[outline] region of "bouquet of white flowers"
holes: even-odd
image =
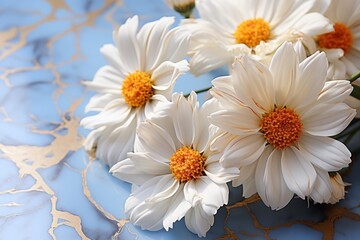
[[[174,222],[184,218],[187,229],[203,237],[213,224],[215,215],[220,207],[228,203],[230,181],[234,187],[241,186],[243,196],[247,198],[257,194],[265,204],[275,210],[279,210],[288,204],[295,195],[303,199],[309,198],[318,203],[335,203],[344,197],[346,184],[342,180],[340,171],[351,164],[351,153],[340,139],[346,135],[352,135],[357,129],[343,132],[353,120],[360,105],[359,71],[360,67],[360,0],[308,0],[304,1],[292,0],[168,0],[167,4],[187,18],[174,28],[174,17],[164,17],[156,21],[147,23],[139,29],[138,16],[131,17],[113,34],[114,44],[106,44],[101,49],[109,64],[99,69],[93,80],[84,83],[95,92],[85,110],[99,113],[84,118],[80,124],[91,130],[85,142],[85,148],[111,167],[110,171],[114,176],[132,184],[132,191],[125,205],[125,212],[132,223],[148,230],[171,229]],[[196,76],[228,65],[229,74],[212,80],[212,86],[206,89],[196,89],[188,94],[174,92],[174,85],[179,76],[189,71]],[[206,101],[200,106],[196,93],[210,91]]]

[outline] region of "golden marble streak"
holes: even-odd
[[[52,221],[49,233],[56,240],[54,230],[61,225],[66,225],[74,229],[82,239],[89,239],[82,230],[81,221],[80,217],[69,212],[61,211],[56,208],[58,199],[55,193],[47,184],[38,171],[39,169],[52,167],[60,163],[69,152],[76,151],[81,148],[82,138],[78,135],[77,131],[79,120],[73,117],[73,113],[80,104],[81,99],[77,99],[68,111],[71,117],[69,121],[64,117],[58,105],[57,106],[59,114],[63,116],[60,125],[56,129],[48,131],[33,129],[34,133],[44,134],[53,136],[54,140],[47,146],[7,146],[0,143],[0,149],[5,157],[14,163],[18,167],[20,177],[27,175],[32,176],[36,181],[30,188],[21,190],[13,189],[9,189],[0,193],[1,194],[13,194],[36,191],[37,192],[44,192],[50,196]],[[86,20],[78,24],[74,24],[69,29],[54,36],[46,43],[52,57],[54,43],[69,34],[74,34],[75,38],[75,53],[68,61],[55,65],[51,56],[50,62],[42,66],[35,61],[32,67],[27,67],[8,69],[0,68],[3,72],[0,77],[5,82],[6,86],[11,87],[10,75],[21,72],[35,71],[41,69],[49,69],[54,75],[54,81],[59,87],[53,96],[55,104],[66,86],[61,80],[61,76],[57,69],[60,66],[69,64],[82,58],[79,37],[79,31],[84,27],[94,25],[95,20],[108,9],[112,6],[109,12],[105,15],[105,19],[111,23],[114,29],[120,25],[112,18],[117,9],[121,5],[121,1],[105,0],[103,7],[86,15]],[[224,222],[224,227],[226,234],[218,239],[239,239],[233,230],[228,227],[227,223],[233,209],[241,207],[245,207],[248,211],[256,228],[262,230],[264,238],[270,239],[269,234],[272,230],[282,227],[288,227],[297,224],[301,224],[323,233],[323,240],[333,239],[334,235],[334,225],[337,220],[341,218],[349,218],[356,221],[360,221],[360,216],[349,209],[332,206],[325,211],[326,219],[321,222],[303,221],[299,220],[284,224],[268,227],[262,226],[259,220],[248,205],[261,200],[257,194],[249,198],[229,206],[224,206],[227,212],[227,216]],[[46,0],[51,5],[52,9],[50,14],[34,24],[17,28],[12,28],[4,32],[0,32],[0,46],[3,46],[0,55],[0,60],[6,58],[27,44],[27,38],[29,34],[40,26],[50,21],[56,20],[56,12],[60,9],[65,9],[68,11],[72,11],[65,0]],[[90,190],[87,184],[86,176],[90,163],[89,161],[86,167],[81,173],[83,189],[84,194],[94,207],[108,219],[117,223],[118,229],[111,238],[117,239],[120,235],[128,219],[118,219],[106,210],[92,198]],[[0,112],[4,117],[3,122],[9,122],[13,121],[4,107],[0,107]],[[16,207],[22,205],[12,202],[0,205],[0,207]],[[64,135],[58,134],[57,132],[66,129],[68,132]],[[243,232],[241,234],[251,237],[256,235]],[[20,37],[17,42],[12,42],[16,37]],[[76,15],[76,17],[82,18],[84,15]],[[139,236],[133,233],[136,240]]]
[[[33,129],[32,132],[42,134],[51,135],[55,139],[47,146],[7,146],[0,143],[0,150],[4,156],[14,163],[17,167],[19,171],[19,177],[23,177],[30,174],[36,181],[30,188],[21,190],[11,189],[1,192],[0,194],[13,194],[36,191],[40,192],[44,192],[50,196],[52,221],[51,226],[48,232],[53,239],[57,239],[54,230],[61,225],[66,225],[72,227],[82,239],[89,239],[82,230],[81,221],[80,217],[69,212],[63,211],[56,209],[58,199],[56,195],[38,172],[39,169],[52,167],[60,163],[70,151],[76,151],[82,147],[82,138],[78,135],[77,131],[79,120],[73,117],[72,114],[81,102],[81,99],[77,99],[68,111],[71,117],[69,121],[64,117],[58,105],[56,105],[59,114],[63,116],[60,125],[54,130],[48,131]],[[57,69],[60,66],[66,65],[82,58],[79,37],[79,31],[84,27],[93,25],[96,19],[113,4],[113,0],[108,0],[104,2],[103,7],[85,15],[86,19],[78,24],[73,24],[69,29],[54,36],[48,41],[46,46],[49,50],[50,54],[50,62],[42,66],[38,62],[33,61],[34,65],[30,67],[25,67],[8,69],[0,68],[3,72],[0,77],[10,89],[12,86],[9,77],[13,74],[24,72],[35,71],[41,69],[49,69],[54,75],[54,83],[59,86],[53,96],[55,104],[66,86],[61,80],[61,75]],[[16,28],[12,28],[4,32],[0,32],[0,42],[3,47],[0,53],[0,59],[4,59],[8,57],[13,53],[27,44],[27,36],[34,30],[43,24],[55,20],[57,10],[62,9],[72,11],[64,0],[48,0],[48,3],[52,6],[52,10],[50,14],[39,21],[33,24]],[[53,59],[53,44],[60,39],[71,33],[75,34],[75,46],[76,52],[68,61],[55,65]],[[109,219],[117,222],[119,229],[114,235],[115,239],[120,233],[122,228],[127,221],[126,219],[118,220],[96,203],[91,197],[90,191],[86,191],[87,186],[85,186],[84,193],[97,209],[101,212]],[[2,121],[12,121],[5,108],[1,107],[1,112],[5,117]],[[62,135],[57,132],[67,129],[66,135]],[[18,206],[13,203],[8,203],[3,206]],[[86,181],[86,171],[81,175]],[[17,36],[19,40],[16,42],[9,42],[15,39]],[[82,18],[84,15],[76,16]]]
[[[110,213],[103,208],[100,204],[98,204],[92,196],[89,188],[87,184],[87,173],[91,163],[94,160],[90,160],[87,164],[81,175],[82,176],[82,180],[83,192],[84,194],[87,198],[99,212],[100,212],[108,219],[116,223],[118,227],[118,229],[114,234],[112,237],[114,239],[118,239],[117,238],[121,232],[124,226],[128,221],[127,219],[118,219]]]
[[[276,225],[265,227],[261,224],[258,218],[248,205],[254,203],[261,200],[257,193],[251,197],[243,200],[231,205],[225,206],[227,212],[227,216],[224,222],[224,227],[226,234],[218,238],[219,240],[232,239],[240,239],[235,232],[228,227],[227,223],[231,213],[231,210],[237,208],[241,207],[245,207],[248,211],[255,227],[260,230],[263,231],[263,235],[261,236],[243,231],[238,231],[243,235],[250,237],[263,237],[264,239],[271,240],[270,234],[272,230],[286,227],[290,227],[297,224],[304,225],[310,228],[323,234],[323,240],[330,240],[334,239],[335,231],[335,222],[342,218],[348,218],[355,221],[360,221],[360,215],[351,211],[354,209],[343,208],[336,205],[329,205],[324,212],[325,216],[324,220],[319,222],[302,220],[295,220],[291,222],[283,224]],[[360,205],[359,205],[354,208],[360,208]],[[239,219],[239,225],[241,222]]]
[[[29,175],[36,181],[30,188],[21,190],[11,189],[0,193],[1,194],[13,194],[36,191],[45,193],[49,195],[51,200],[51,212],[52,218],[51,227],[48,232],[55,240],[56,238],[54,232],[55,228],[64,224],[74,228],[74,229],[82,239],[88,239],[82,231],[81,221],[80,217],[69,212],[61,211],[57,209],[57,203],[58,199],[54,191],[49,187],[44,179],[37,170],[43,168],[47,168],[60,163],[70,151],[77,151],[81,146],[81,139],[78,134],[77,131],[79,119],[71,117],[69,120],[63,118],[64,122],[59,127],[52,131],[41,131],[45,134],[50,134],[56,138],[47,146],[7,146],[0,143],[0,150],[4,156],[15,164],[19,171],[19,178]],[[67,133],[63,135],[58,134],[55,132],[62,129],[67,129]],[[72,107],[72,108],[80,103],[79,102],[75,102]],[[60,219],[64,220],[63,222],[59,222]]]

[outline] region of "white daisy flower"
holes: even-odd
[[[334,31],[320,35],[317,39],[318,48],[325,52],[330,62],[329,71],[329,79],[341,79],[348,78],[353,74],[359,71],[360,67],[360,0],[332,0],[330,6],[324,14],[328,19],[334,23]]]
[[[195,0],[165,0],[166,4],[171,8],[172,8],[177,12],[183,16],[187,18],[188,18],[191,16],[192,12],[195,7]]]
[[[315,202],[320,203],[327,203],[334,204],[345,198],[344,197],[346,192],[344,188],[350,184],[343,182],[340,174],[335,172],[328,173],[327,171],[314,167],[318,176],[316,180],[312,191],[310,196]]]
[[[335,175],[330,176],[330,178],[332,189],[332,193],[329,203],[334,204],[338,202],[342,199],[344,199],[346,191],[345,192],[345,187],[349,185],[351,185],[350,184],[343,182],[341,175],[338,173],[333,174]]]
[[[236,59],[230,77],[223,77],[214,80],[212,94],[222,106],[222,110],[216,112],[211,115],[211,122],[228,133],[215,140],[213,148],[227,144],[225,151],[220,161],[223,167],[240,167],[240,177],[234,184],[243,184],[246,192],[245,196],[258,192],[263,201],[273,209],[279,209],[285,206],[292,198],[294,193],[303,199],[311,194],[315,183],[319,177],[317,169],[328,172],[335,171],[348,166],[351,154],[344,144],[329,137],[339,133],[351,122],[356,112],[343,102],[353,89],[347,80],[339,80],[326,82],[327,60],[324,53],[317,52],[300,63],[291,43],[285,43],[276,51],[269,67],[246,55]]]
[[[346,79],[360,70],[360,0],[332,0],[331,5],[325,13],[325,16],[329,18],[334,24],[334,30],[335,31],[318,36],[317,40],[318,48],[326,53],[329,62],[328,79]],[[359,108],[360,104],[360,100],[351,96],[346,99],[346,103],[350,105],[351,107],[356,108],[358,113],[356,117],[360,118],[360,113]],[[360,80],[356,80],[355,84],[360,85]]]
[[[137,151],[128,154],[129,158],[114,165],[110,171],[117,177],[133,184],[133,190],[125,205],[125,212],[133,224],[141,226],[142,229],[155,230],[172,228],[174,222],[181,219],[185,216],[185,223],[188,229],[200,236],[204,236],[214,222],[214,215],[220,207],[228,202],[228,188],[226,182],[230,181],[236,177],[239,172],[237,168],[222,168],[219,163],[220,152],[210,151],[209,146],[211,140],[217,129],[210,125],[207,117],[214,106],[208,100],[200,109],[196,99],[196,95],[192,92],[187,101],[183,95],[175,93],[172,98],[172,103],[166,111],[168,115],[161,117],[155,117],[139,125],[138,139],[135,143]]]
[[[86,107],[86,111],[98,111],[97,115],[86,117],[80,122],[84,127],[92,130],[85,142],[85,147],[89,152],[96,147],[96,157],[111,166],[125,158],[127,153],[133,150],[136,128],[138,124],[155,112],[156,106],[161,102],[167,101],[171,96],[175,82],[179,76],[188,70],[188,63],[183,59],[187,50],[189,38],[189,32],[176,28],[170,30],[170,26],[174,23],[174,17],[165,17],[153,22],[145,24],[138,32],[138,17],[134,16],[126,21],[113,35],[115,46],[111,44],[104,45],[101,49],[101,53],[105,56],[109,64],[99,69],[95,76],[93,81],[85,83],[89,88],[98,92],[90,101]]]
[[[313,53],[316,49],[316,45],[313,37],[334,30],[329,21],[321,14],[315,11],[322,5],[328,5],[327,0],[320,1],[312,0],[303,1],[293,0],[241,0],[237,1],[231,0],[196,0],[195,2],[201,19],[191,19],[182,21],[182,27],[189,29],[192,33],[191,43],[189,53],[192,58],[190,62],[192,72],[197,75],[215,69],[224,65],[229,65],[233,62],[234,58],[240,54],[252,54],[264,59],[268,55],[273,53],[284,41],[294,41],[300,38],[305,46]]]

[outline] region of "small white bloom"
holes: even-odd
[[[174,9],[176,11],[183,16],[187,18],[191,16],[192,12],[195,7],[195,0],[165,0],[165,1],[169,7]]]
[[[333,176],[330,176],[330,179],[332,188],[332,192],[331,197],[329,201],[329,203],[334,204],[338,202],[342,199],[344,199],[346,191],[345,192],[345,187],[349,185],[348,183],[344,183],[339,173],[337,173]]]
[[[188,70],[188,62],[184,58],[188,47],[189,33],[178,28],[170,29],[174,21],[174,17],[165,17],[153,22],[145,24],[138,32],[138,17],[134,16],[126,21],[113,35],[115,46],[111,44],[104,45],[101,49],[101,53],[105,56],[109,64],[99,69],[92,81],[84,83],[91,89],[98,93],[92,98],[86,107],[86,111],[95,111],[99,114],[85,118],[80,122],[85,128],[92,129],[85,142],[85,148],[90,151],[96,147],[96,157],[104,161],[111,166],[117,162],[126,158],[126,153],[133,150],[136,128],[139,123],[151,116],[159,103],[168,100],[171,96],[175,82],[179,76]]]
[[[334,24],[334,30],[335,31],[318,36],[317,40],[318,48],[326,53],[329,62],[328,79],[346,79],[360,70],[360,36],[359,32],[360,26],[360,0],[350,0],[344,1],[336,0],[332,0],[331,5],[325,13],[325,16],[329,18]],[[351,96],[346,99],[346,103],[352,107],[357,109],[358,113],[356,117],[360,117],[359,104],[360,106],[360,100]],[[360,80],[356,80],[356,84],[360,84]]]
[[[315,202],[320,203],[329,203],[334,204],[338,202],[344,198],[346,192],[345,187],[351,184],[344,183],[339,173],[329,173],[326,171],[319,168],[315,167],[318,176],[317,178],[310,196]]]
[[[297,41],[299,38],[309,51],[316,51],[316,45],[313,37],[334,30],[329,21],[321,14],[315,11],[321,4],[315,0],[300,1],[294,0],[243,0],[239,1],[227,0],[195,0],[196,6],[199,12],[200,18],[185,20],[182,23],[182,27],[189,29],[192,33],[191,43],[189,53],[192,58],[190,62],[192,72],[196,74],[200,74],[225,65],[229,65],[233,62],[234,58],[240,54],[251,54],[261,58],[266,58],[269,54],[272,55],[277,48],[285,41]],[[325,6],[330,2],[325,0],[320,2]]]
[[[224,168],[219,165],[220,152],[209,150],[210,142],[217,128],[210,125],[207,117],[213,108],[212,100],[206,102],[200,109],[194,93],[192,93],[187,101],[182,95],[175,93],[172,98],[172,102],[166,110],[167,115],[160,117],[155,117],[139,125],[138,134],[138,139],[135,143],[135,152],[128,154],[129,158],[114,165],[110,171],[117,177],[133,184],[133,190],[125,205],[125,211],[131,222],[142,227],[142,229],[155,230],[172,228],[174,222],[184,217],[187,228],[200,236],[205,236],[214,221],[214,215],[220,207],[228,202],[228,188],[226,182],[230,181],[238,175],[238,168]]]
[[[329,79],[342,79],[350,77],[353,74],[359,71],[360,67],[360,37],[359,33],[360,25],[360,0],[332,0],[330,6],[324,14],[328,19],[334,23],[334,31],[329,33],[324,34],[317,37],[317,43],[319,48],[325,52],[330,62],[329,70]]]
[[[212,94],[222,106],[222,110],[216,112],[211,115],[211,122],[229,133],[217,138],[213,143],[215,148],[219,145],[228,144],[220,161],[223,167],[238,167],[240,171],[240,177],[234,184],[244,184],[245,196],[258,192],[263,201],[273,209],[279,209],[287,205],[295,193],[303,199],[311,194],[319,175],[317,169],[325,172],[336,171],[347,166],[351,162],[349,150],[340,142],[328,137],[340,133],[351,122],[356,112],[343,102],[353,89],[347,80],[339,80],[326,82],[327,60],[324,53],[316,53],[300,62],[291,43],[285,43],[276,52],[269,67],[255,60],[247,55],[237,58],[233,66],[231,77],[222,77],[214,80]]]

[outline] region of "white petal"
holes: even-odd
[[[237,168],[224,168],[217,162],[212,162],[214,163],[207,164],[204,171],[206,175],[207,176],[214,182],[218,184],[223,184],[228,182],[238,177],[239,173],[239,169]]]
[[[118,71],[120,80],[121,79],[123,79],[130,73],[128,69],[124,66],[121,58],[120,58],[118,50],[114,45],[110,44],[104,44],[100,49],[100,51],[104,56],[109,63],[112,68],[116,69],[116,71]]]
[[[136,121],[133,119],[129,119],[125,124],[119,127],[113,129],[111,128],[106,129],[103,134],[99,138],[97,146],[96,153],[97,158],[103,161],[111,167],[116,163],[126,158],[127,158],[127,153],[133,151],[134,141],[135,137]],[[126,139],[126,141],[123,140]]]
[[[297,148],[293,147],[289,147],[283,150],[282,149],[281,162],[281,166],[282,174],[287,185],[289,189],[295,193],[303,199],[307,196],[309,196],[311,192],[316,179],[316,172],[309,160],[305,158],[303,154]]]
[[[255,162],[249,165],[245,166],[244,166],[239,169],[240,171],[239,177],[235,179],[234,180],[232,183],[233,186],[236,187],[241,185],[248,181],[248,180],[252,178],[255,179],[255,171],[257,166],[257,162]]]
[[[130,159],[126,159],[117,163],[111,167],[110,172],[112,174],[116,177],[122,180],[133,184],[140,185],[144,183],[153,177],[154,176],[141,171],[135,167],[134,163]]]
[[[146,199],[145,201],[150,202],[159,202],[174,196],[179,189],[180,187],[180,183],[175,179],[174,178],[172,174],[168,174],[166,175],[161,175],[161,178],[157,179],[157,177],[154,178],[140,186],[140,188],[151,188],[153,192],[153,194],[147,198]],[[138,190],[141,191],[141,189]],[[161,179],[160,181],[158,180]]]
[[[343,103],[339,103],[335,104],[318,104],[304,114],[302,119],[304,127],[303,130],[312,135],[323,136],[333,136],[339,133],[347,127],[356,114],[356,110],[352,109],[347,105]]]
[[[202,205],[204,210],[208,214],[215,214],[218,208],[228,202],[228,196],[229,192],[226,184],[217,184],[212,181],[206,176],[203,176],[198,179],[189,181],[185,185],[184,189],[185,199],[189,202],[194,206],[198,204]]]
[[[210,90],[210,94],[216,99],[217,103],[221,106],[226,106],[226,109],[232,110],[236,110],[240,107],[244,107],[245,106],[243,101],[237,97],[237,95],[233,87],[232,81],[230,77],[218,77],[212,81],[212,83],[214,87]],[[225,107],[219,107],[219,110],[223,109]]]
[[[205,237],[211,226],[213,225],[214,221],[214,216],[211,214],[209,215],[203,210],[201,205],[199,205],[189,210],[185,216],[185,223],[187,228],[192,232],[196,234],[200,237]]]
[[[168,232],[169,228],[173,228],[173,222],[178,221],[184,217],[186,213],[190,210],[191,206],[190,202],[185,201],[183,190],[183,184],[174,197],[170,205],[169,206],[168,210],[164,217],[163,222],[164,227]]]
[[[333,31],[333,29],[332,25],[328,19],[322,15],[323,14],[312,12],[314,13],[309,13],[307,14],[297,21],[293,27],[295,29],[305,34],[305,35],[314,36]]]
[[[331,196],[332,189],[328,172],[317,168],[315,168],[315,169],[317,173],[317,177],[312,191],[310,195],[310,196],[315,202],[320,203],[328,202]]]
[[[86,128],[92,129],[108,125],[116,124],[120,126],[125,122],[133,119],[136,116],[131,112],[131,108],[127,105],[123,99],[115,99],[107,105],[104,110],[96,115],[86,117],[82,119],[80,124]]]
[[[275,53],[272,59],[270,66],[270,70],[272,74],[273,78],[275,93],[276,103],[278,107],[286,106],[287,102],[287,98],[294,96],[295,90],[295,80],[298,75],[298,67],[299,63],[298,58],[291,44],[289,43],[284,43]]]
[[[213,131],[212,130],[214,126],[211,127],[209,121],[208,117],[203,115],[201,112],[197,112],[196,114],[195,112],[195,117],[194,122],[195,120],[195,134],[193,144],[194,149],[196,149],[201,153],[202,153],[209,149],[210,142],[212,135]]]
[[[121,85],[124,78],[121,76],[120,72],[116,69],[110,66],[102,66],[96,73],[93,81],[84,81],[83,83],[90,89],[99,92],[105,93],[109,93],[120,96],[121,94]]]
[[[249,56],[243,56],[237,58],[233,64],[232,75],[232,79],[237,97],[242,100],[245,104],[258,113],[266,112],[273,108],[273,106],[275,99],[273,87],[273,83],[272,76],[268,68],[260,62],[253,59]]]
[[[299,150],[308,155],[305,157],[313,163],[316,166],[324,170],[329,171],[337,171],[349,165],[351,161],[351,153],[344,144],[336,140],[326,137],[320,137],[304,134],[299,141]]]
[[[135,153],[128,153],[128,157],[132,160],[137,169],[138,169],[146,173],[154,175],[165,175],[170,173],[169,159],[164,158],[161,156],[155,153],[141,153],[137,152]]]
[[[188,147],[192,146],[194,139],[195,135],[194,114],[195,111],[198,111],[198,107],[194,106],[193,107],[189,100],[188,102],[185,97],[181,95],[177,95],[176,97],[173,97],[173,102],[175,107],[172,110],[173,119],[177,138],[182,144],[184,146],[188,146]]]
[[[231,141],[227,146],[222,157],[221,156],[220,162],[223,167],[239,167],[248,165],[256,161],[263,152],[265,148],[266,141],[262,134],[258,133],[243,137],[238,137]]]
[[[129,217],[130,221],[136,225],[140,225],[142,229],[153,230],[160,230],[163,226],[163,220],[166,213],[173,199],[176,194],[179,187],[176,181],[172,181],[171,177],[167,176],[159,176],[151,179],[135,189],[131,194],[127,200],[125,204],[125,212]]]
[[[182,29],[177,27],[173,29],[166,35],[166,36],[163,43],[162,44],[161,51],[157,60],[158,64],[165,61],[178,62],[184,59],[186,55],[189,46],[190,40],[190,32],[184,29]],[[160,44],[162,43],[157,43]]]
[[[248,133],[257,133],[260,129],[259,122],[260,124],[260,118],[256,115],[254,113],[250,108],[244,107],[240,107],[235,110],[221,110],[214,113],[210,115],[210,122],[216,126],[232,134],[236,135],[240,135]]]
[[[135,16],[126,20],[125,24],[121,25],[118,31],[113,33],[114,40],[118,49],[119,54],[119,58],[120,58],[125,69],[130,73],[134,72],[137,70],[141,70],[142,62],[139,44],[136,36],[136,32],[138,27],[138,16]]]
[[[313,6],[315,1],[314,0],[306,1],[291,1],[281,0],[276,2],[276,14],[270,23],[273,25],[272,34],[277,35],[282,34],[290,29],[294,29],[294,25],[303,17],[306,15]],[[266,9],[263,10],[266,11]]]
[[[340,103],[344,101],[350,94],[352,90],[352,87],[348,80],[333,80],[331,81],[327,81],[318,99],[319,104],[320,103],[329,103],[327,104],[336,103]]]
[[[176,63],[173,63],[168,61],[161,63],[154,71],[152,75],[152,79],[154,80],[154,84],[153,88],[157,90],[162,91],[168,90],[168,91],[172,92],[175,82],[181,74],[183,74],[189,70],[188,64],[186,60],[181,61]]]
[[[223,46],[216,44],[206,44],[198,48],[196,52],[192,57],[190,61],[190,72],[196,76],[200,75],[228,64],[232,63],[235,56],[230,52],[226,51],[226,50]]]
[[[215,25],[218,29],[222,30],[222,33],[232,34],[237,25],[241,22],[242,15],[238,11],[245,11],[245,9],[242,9],[240,5],[232,1],[226,1],[225,4],[222,2],[211,0],[197,0],[196,3],[201,18]],[[218,16],[223,16],[221,17],[214,18],[214,13]]]
[[[166,35],[174,21],[174,17],[164,17],[156,21],[147,23],[142,27],[137,35],[137,38],[142,49],[141,55],[142,54],[146,57],[146,61],[143,69],[147,71],[154,69],[158,64],[157,59],[162,48],[167,47],[162,44]]]
[[[293,193],[289,189],[286,184],[281,171],[281,155],[278,150],[274,150],[270,145],[265,150],[263,154],[259,159],[255,174],[255,180],[256,188],[261,198],[267,206],[269,206],[274,210],[278,210],[284,207],[289,203],[293,196]]]
[[[101,127],[91,131],[87,136],[83,144],[86,150],[86,151],[90,151],[94,149],[97,145],[98,140],[103,133],[106,127],[104,126],[102,127]]]
[[[172,138],[166,131],[166,130],[150,121],[148,121],[139,125],[138,130],[138,136],[140,141],[143,148],[146,152],[153,152],[165,158],[169,158],[177,151],[176,147]]]
[[[257,165],[257,161],[247,166],[241,167],[240,170],[239,178],[235,179],[232,183],[233,186],[236,187],[240,185],[243,185],[243,197],[247,198],[252,196],[253,194],[257,193],[257,191],[255,179],[255,173]]]
[[[299,75],[295,80],[296,82],[293,94],[294,95],[291,99],[288,104],[296,110],[303,106],[305,106],[316,101],[320,93],[324,86],[326,78],[327,70],[328,65],[326,57],[324,53],[315,53],[300,63],[299,68]]]
[[[104,110],[104,109],[108,103],[119,97],[113,94],[98,94],[96,95],[95,95],[90,99],[88,104],[86,105],[85,112],[94,111],[100,111]]]

